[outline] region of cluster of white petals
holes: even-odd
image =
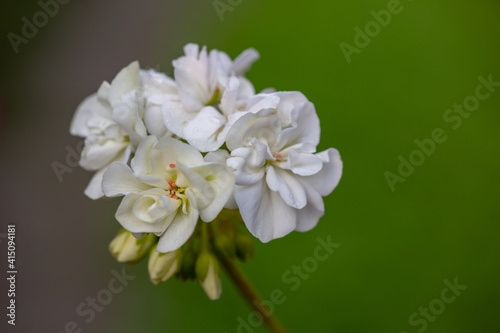
[[[313,104],[300,92],[265,92],[256,94],[253,85],[244,75],[259,55],[254,49],[248,49],[233,60],[226,53],[189,44],[184,47],[184,55],[173,61],[174,73],[173,79],[155,70],[141,70],[138,63],[134,62],[119,72],[111,83],[104,82],[96,93],[84,100],[77,110],[71,125],[71,134],[86,138],[80,161],[82,167],[95,173],[85,192],[91,198],[124,196],[116,214],[117,219],[123,227],[138,237],[144,233],[152,233],[159,237],[157,251],[165,253],[175,251],[189,239],[199,219],[205,222],[213,221],[223,208],[238,208],[249,231],[263,242],[282,237],[293,231],[307,231],[314,227],[324,212],[323,197],[332,192],[341,178],[342,164],[338,150],[331,148],[322,152],[315,152],[320,138],[319,119]]]

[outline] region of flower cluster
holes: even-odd
[[[184,47],[184,55],[173,61],[174,78],[151,69],[143,71],[135,61],[120,71],[110,83],[104,82],[96,93],[85,99],[78,108],[71,124],[70,134],[86,138],[79,165],[95,173],[85,191],[89,198],[123,196],[115,217],[125,230],[112,242],[112,251],[119,260],[128,262],[137,259],[132,253],[145,253],[153,247],[149,267],[153,282],[163,281],[173,274],[183,274],[179,253],[203,224],[217,220],[223,209],[237,209],[247,229],[264,243],[295,231],[307,231],[314,227],[325,211],[322,197],[332,192],[341,178],[342,164],[338,150],[331,148],[322,152],[315,152],[320,138],[320,123],[313,104],[301,92],[275,92],[269,89],[258,94],[244,74],[259,56],[255,50],[249,48],[233,60],[223,52],[189,44]],[[197,260],[205,263],[196,275],[202,284],[218,285],[213,273],[218,270],[218,262],[206,251],[197,255]],[[212,292],[211,298],[218,298],[217,292]],[[133,236],[143,241],[134,243]]]

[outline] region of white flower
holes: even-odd
[[[208,54],[205,46],[200,52],[198,44],[189,44],[184,47],[185,55],[173,61],[175,79],[178,89],[179,99],[163,104],[163,115],[167,128],[178,136],[187,140],[191,145],[204,152],[213,151],[221,147],[231,124],[236,120],[239,115],[235,115],[249,97],[253,96],[255,92],[251,83],[243,77],[246,71],[259,56],[253,48],[245,51],[233,61],[223,52],[212,50]]]
[[[338,151],[332,148],[320,153],[314,154],[319,140],[320,132],[319,121],[313,105],[300,92],[284,92],[273,94],[281,99],[276,109],[264,109],[255,113],[247,113],[235,122],[228,134],[226,143],[232,155],[226,163],[235,170],[236,185],[234,191],[234,196],[245,224],[251,233],[263,242],[282,237],[293,231],[306,231],[312,229],[324,213],[324,206],[322,198],[332,192],[339,182],[342,172],[342,163]]]
[[[233,190],[234,184],[234,177],[231,171],[224,165],[206,161],[201,154],[194,148],[173,138],[165,137],[159,140],[154,136],[149,136],[141,142],[131,163],[131,169],[123,163],[113,163],[104,174],[102,186],[106,196],[116,196],[125,195],[115,216],[124,228],[133,233],[153,233],[160,237],[157,249],[160,252],[169,252],[175,250],[185,243],[192,233],[199,217],[206,222],[212,221],[219,213],[226,203]]]
[[[142,119],[144,108],[143,96],[140,92],[139,64],[135,62],[121,70],[111,83],[105,82],[101,85],[97,93],[86,98],[79,106],[72,121],[70,129],[70,134],[85,137],[85,145],[81,155],[80,164],[85,170],[96,171],[84,193],[92,199],[100,198],[103,194],[101,188],[102,177],[107,167],[114,161],[127,162],[131,154],[140,141],[147,135]]]

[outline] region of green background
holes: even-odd
[[[112,1],[104,8],[96,1],[85,4],[70,2],[16,55],[4,38],[1,83],[3,105],[2,156],[2,224],[15,221],[21,229],[19,255],[24,264],[19,283],[19,332],[60,332],[68,321],[75,320],[85,332],[237,332],[238,316],[246,320],[251,311],[225,276],[221,300],[209,302],[198,284],[172,280],[157,287],[149,282],[146,262],[126,269],[137,278],[88,325],[74,311],[78,304],[107,286],[112,270],[122,268],[107,252],[107,245],[119,226],[112,218],[119,200],[92,202],[81,194],[91,175],[77,168],[60,184],[54,176],[51,161],[64,161],[66,144],[74,148],[79,140],[68,135],[69,122],[78,103],[104,80],[109,80],[126,64],[138,58],[143,67],[156,67],[171,75],[171,60],[181,55],[183,45],[191,41],[227,52],[232,58],[248,47],[255,47],[262,56],[247,75],[258,91],[268,87],[302,91],[315,105],[321,121],[322,132],[320,149],[339,148],[345,168],[339,187],[325,199],[326,213],[316,228],[306,233],[294,233],[266,244],[257,241],[255,258],[242,267],[266,299],[274,289],[282,289],[287,300],[274,309],[289,332],[416,332],[423,325],[411,326],[408,317],[441,296],[445,278],[468,287],[424,329],[428,332],[499,332],[499,217],[500,89],[492,94],[455,130],[442,119],[445,111],[474,93],[481,75],[500,82],[500,4],[496,1],[401,1],[402,10],[348,63],[339,46],[342,42],[354,44],[354,26],[363,29],[373,18],[369,12],[387,8],[388,1],[242,1],[220,19],[211,1],[162,2]],[[406,159],[417,147],[413,141],[429,138],[435,128],[442,128],[448,138],[402,183],[397,183],[392,192],[383,174],[387,171],[397,173],[400,154]],[[342,245],[293,291],[281,275],[313,254],[320,236]],[[39,9],[35,2],[12,5],[2,11],[2,29],[19,33],[22,15],[30,15]],[[110,20],[106,30],[93,29],[94,22]],[[25,201],[32,202],[29,214],[23,210]],[[253,332],[265,332],[265,327],[252,327]],[[131,40],[134,30],[141,37]]]

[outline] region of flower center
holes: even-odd
[[[179,187],[175,182],[175,176],[173,176],[173,180],[167,180],[167,182],[170,187],[171,188],[166,191],[168,192],[167,196],[173,199],[180,199],[180,197],[184,197],[185,188]],[[170,162],[169,166],[171,169],[175,169],[176,165]]]
[[[286,162],[287,156],[282,154],[283,153],[277,153],[273,154],[273,159],[268,159],[266,160],[266,164],[270,164],[277,163]]]
[[[274,157],[276,162],[281,162],[280,158],[284,157],[281,155],[283,154],[277,153],[272,156]]]

